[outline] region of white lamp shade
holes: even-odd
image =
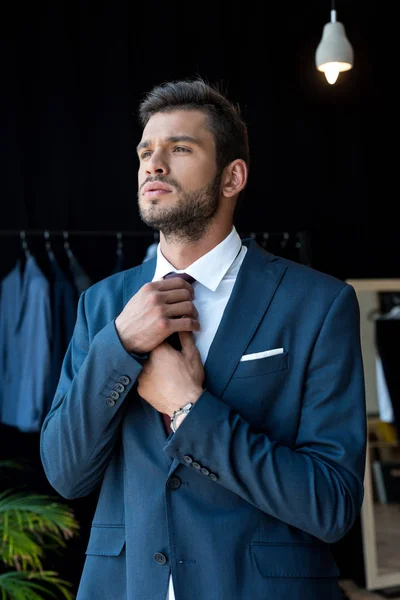
[[[339,22],[328,22],[324,27],[322,37],[315,54],[315,59],[317,70],[325,72],[330,69],[329,64],[336,63],[337,72],[349,70],[353,67],[354,55],[352,47],[346,36],[343,24]]]

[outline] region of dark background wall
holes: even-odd
[[[142,134],[136,120],[137,103],[152,86],[166,80],[200,75],[211,82],[221,82],[231,99],[239,103],[248,124],[252,159],[249,182],[236,223],[239,232],[261,231],[280,232],[306,231],[310,235],[313,267],[342,278],[400,276],[398,223],[393,213],[397,202],[396,125],[397,112],[394,94],[396,64],[390,15],[375,3],[358,0],[337,2],[338,20],[343,22],[355,53],[355,69],[340,75],[337,84],[331,87],[314,67],[314,53],[331,8],[329,1],[263,3],[207,0],[200,3],[71,0],[67,2],[39,0],[35,2],[14,2],[3,8],[0,23],[1,88],[0,101],[0,229],[99,230],[147,230],[138,217],[135,147]],[[107,275],[114,261],[115,239],[108,238],[80,240],[74,239],[75,253],[95,280]],[[70,502],[82,517],[82,538],[64,566],[64,576],[70,567],[77,578],[90,520],[91,498]],[[37,451],[37,438],[2,430],[2,456],[14,457]],[[19,239],[0,237],[0,276],[9,271],[20,251]],[[357,528],[342,544],[340,555],[344,574],[360,574],[360,563],[343,561],[343,552],[362,552]],[[130,267],[141,262],[152,235],[147,238],[126,240],[125,247]],[[32,250],[44,249],[41,239],[29,240]],[[78,563],[76,572],[71,567],[73,557]],[[386,148],[394,146],[393,160]]]
[[[397,166],[392,167],[387,146],[397,143],[393,135],[397,112],[393,98],[396,67],[390,16],[374,3],[358,0],[337,2],[338,17],[344,24],[355,53],[355,67],[331,87],[314,67],[314,54],[325,23],[329,20],[330,1],[255,3],[206,0],[198,4],[151,1],[140,4],[126,0],[50,2],[42,0],[34,3],[14,2],[0,21],[2,62],[0,194],[2,209],[0,229],[145,229],[137,213],[135,148],[141,133],[135,117],[139,101],[152,86],[165,80],[198,75],[223,84],[232,100],[240,104],[249,127],[252,160],[250,178],[236,226],[242,230],[290,231],[307,230],[312,234],[313,266],[342,278],[399,276],[397,221],[393,219]],[[12,242],[0,240],[0,254],[11,260]],[[95,256],[89,250],[83,258],[90,268]],[[109,256],[109,245],[103,251]]]

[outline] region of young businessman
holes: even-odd
[[[249,156],[246,127],[237,108],[215,89],[201,80],[165,83],[153,89],[139,106],[143,132],[139,145],[138,204],[142,220],[161,234],[156,258],[98,282],[81,295],[74,334],[66,354],[57,391],[41,432],[41,459],[50,484],[65,498],[78,498],[100,489],[77,600],[322,600],[337,600],[342,597],[337,581],[338,571],[328,547],[351,528],[362,504],[366,440],[366,424],[363,371],[359,335],[359,309],[354,289],[340,280],[264,251],[254,240],[241,240],[233,224],[236,202],[247,181]]]

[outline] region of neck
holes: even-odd
[[[232,232],[232,223],[227,223],[224,227],[218,226],[211,226],[203,238],[191,244],[190,243],[182,244],[178,240],[174,239],[167,241],[161,231],[160,233],[160,248],[164,256],[176,270],[183,270],[210,251],[224,240]]]

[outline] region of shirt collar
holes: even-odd
[[[153,280],[160,280],[167,274],[172,271],[179,273],[185,272],[190,275],[197,281],[209,289],[214,292],[218,287],[240,251],[242,245],[242,241],[234,225],[230,234],[214,248],[183,270],[178,270],[174,268],[164,256],[161,251],[160,242],[157,247],[157,264]]]

